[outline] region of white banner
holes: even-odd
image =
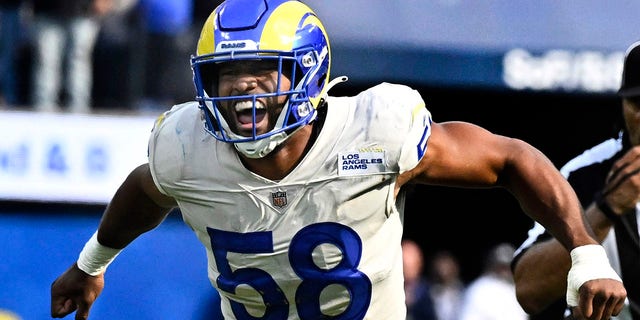
[[[147,143],[155,118],[147,116],[117,116],[74,114],[61,114],[2,111],[0,115],[0,200],[16,200],[70,202],[97,204],[106,204],[132,169],[147,161]]]

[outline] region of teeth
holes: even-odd
[[[236,112],[240,112],[248,110],[250,110],[254,107],[252,101],[239,101],[241,102],[237,102],[234,106]],[[265,109],[264,105],[260,102],[256,100],[256,109]]]

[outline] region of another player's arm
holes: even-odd
[[[148,165],[144,164],[132,171],[117,191],[104,213],[99,226],[96,239],[91,240],[87,243],[93,243],[92,247],[98,249],[96,254],[96,249],[87,251],[86,246],[81,254],[86,253],[88,264],[93,269],[100,270],[95,273],[82,271],[76,262],[54,281],[51,287],[51,316],[55,318],[61,318],[77,310],[75,320],[88,319],[90,309],[93,303],[101,293],[104,286],[104,269],[109,264],[104,262],[110,257],[115,258],[118,252],[141,234],[154,228],[160,224],[175,205],[172,199],[160,193],[153,182]],[[93,265],[102,265],[103,268],[98,268]]]

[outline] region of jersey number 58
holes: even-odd
[[[362,319],[369,307],[371,296],[371,281],[365,274],[358,270],[362,249],[361,240],[353,229],[337,223],[327,222],[313,224],[302,228],[291,240],[289,251],[289,264],[302,281],[295,292],[296,308],[300,320],[335,319]],[[219,289],[231,293],[240,285],[248,285],[261,294],[265,307],[265,313],[260,317],[250,315],[242,304],[236,301],[229,301],[236,318],[241,320],[250,319],[278,320],[287,319],[290,302],[270,274],[263,270],[255,268],[240,268],[232,270],[227,259],[227,252],[246,254],[273,253],[273,240],[271,231],[239,233],[207,228],[214,256],[220,274],[216,280]],[[344,311],[337,315],[327,315],[322,313],[320,302],[320,294],[328,285],[341,285],[349,292],[350,302]],[[320,268],[313,262],[312,251],[321,244],[331,244],[342,251],[342,260],[331,269]]]

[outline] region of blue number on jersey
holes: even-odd
[[[293,269],[302,281],[295,293],[299,318],[303,320],[328,319],[362,319],[367,311],[371,297],[371,282],[366,275],[357,269],[362,253],[362,244],[356,232],[350,228],[340,224],[327,222],[309,225],[299,231],[293,238],[290,245],[289,260]],[[232,271],[226,257],[228,252],[251,254],[273,252],[273,244],[272,233],[268,231],[262,232],[238,233],[207,228],[211,240],[211,244],[220,276],[216,279],[219,289],[231,293],[235,293],[235,288],[242,284],[249,285],[261,294],[266,307],[264,316],[258,318],[250,315],[239,302],[229,301],[234,314],[239,320],[250,319],[280,320],[288,317],[288,302],[281,289],[267,272],[254,268],[243,268]],[[349,305],[340,315],[330,316],[321,313],[320,298],[321,291],[332,284],[339,284],[348,290],[351,300]],[[321,244],[332,244],[342,251],[342,260],[331,269],[321,269],[313,262],[312,251]]]

